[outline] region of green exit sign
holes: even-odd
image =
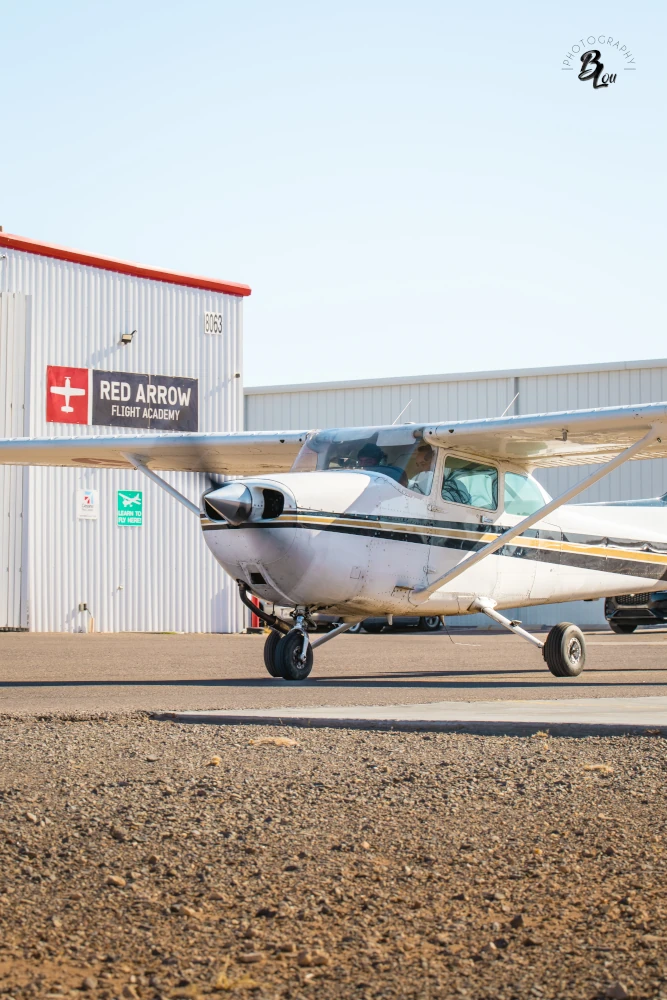
[[[143,491],[125,491],[117,490],[117,526],[141,526],[143,523]]]

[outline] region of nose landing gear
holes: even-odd
[[[313,662],[313,650],[307,633],[296,626],[282,638],[276,648],[276,656],[277,666],[280,671],[280,676],[287,680],[300,681],[306,679],[312,670]]]
[[[304,681],[310,674],[313,664],[313,651],[315,647],[327,642],[353,627],[354,622],[349,622],[339,625],[327,633],[311,640],[305,626],[305,615],[295,615],[295,626],[283,635],[273,629],[267,637],[264,648],[264,661],[267,670],[272,677],[281,677],[287,680]]]
[[[265,667],[270,675],[275,678],[282,677],[277,659],[277,649],[283,637],[278,631],[271,630],[267,636],[264,646],[263,654]]]
[[[313,651],[307,629],[306,612],[299,613],[297,608],[294,626],[283,635],[273,629],[267,637],[264,647],[264,662],[267,670],[272,677],[298,681],[306,679],[312,670],[313,662]]]

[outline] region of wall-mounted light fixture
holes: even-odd
[[[124,345],[128,345],[132,343],[133,338],[137,331],[133,330],[132,332],[126,333],[121,334],[120,343]]]

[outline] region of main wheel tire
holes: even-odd
[[[272,629],[265,641],[263,652],[265,666],[268,672],[272,677],[276,678],[283,677],[279,670],[279,665],[277,659],[277,648],[282,638],[282,634]]]
[[[438,631],[441,627],[441,619],[437,616],[424,616],[420,617],[418,626],[421,631]]]
[[[385,626],[383,624],[373,623],[365,624],[367,623],[363,622],[361,624],[365,632],[369,634],[380,634],[383,630]]]
[[[303,645],[303,634],[300,630],[294,629],[282,637],[277,647],[277,654],[276,658],[280,674],[284,679],[298,681],[305,680],[311,672],[313,664],[313,651],[310,643],[308,643],[305,660],[303,663],[300,658]]]
[[[637,627],[637,623],[630,622],[610,621],[609,622],[610,629],[617,634],[629,634],[635,631]]]
[[[565,622],[556,625],[550,630],[543,648],[543,656],[552,674],[557,677],[571,677],[578,676],[584,668],[586,656],[584,635],[575,624]]]

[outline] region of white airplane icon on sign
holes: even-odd
[[[119,495],[122,500],[123,506],[126,507],[132,506],[141,505],[142,499],[139,493],[132,497],[119,491]]]
[[[72,387],[70,377],[65,377],[65,386],[50,386],[50,392],[54,394],[64,396],[65,400],[65,405],[61,406],[61,412],[70,413],[74,412],[74,408],[69,405],[71,397],[85,395],[87,390],[80,388]]]

